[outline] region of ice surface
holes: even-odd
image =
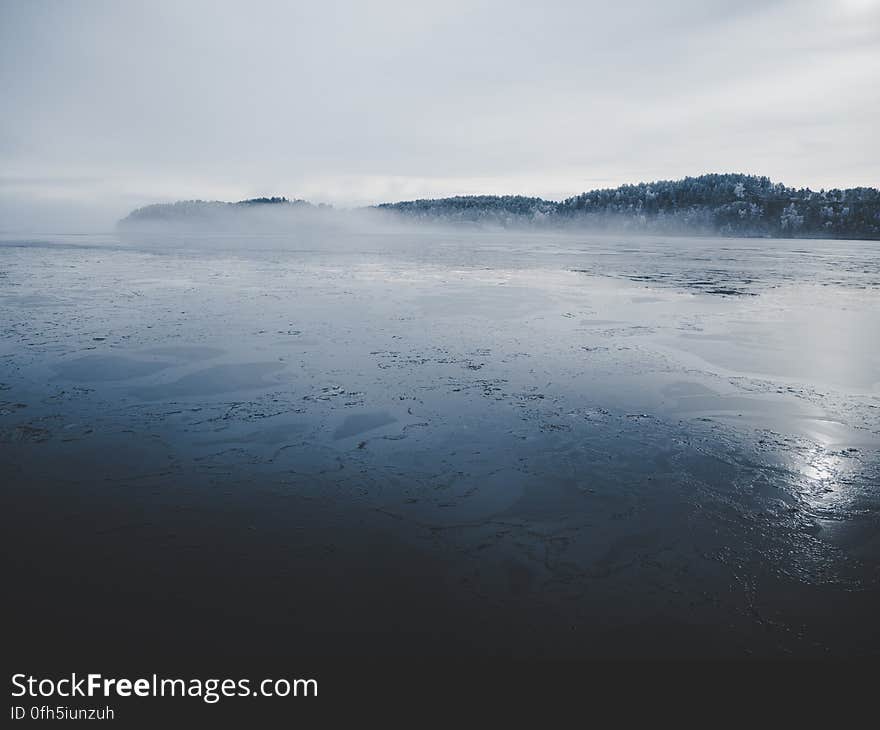
[[[880,650],[873,618],[880,607],[880,256],[875,242],[580,237],[572,234],[452,233],[346,236],[320,242],[273,237],[237,239],[3,241],[0,245],[0,448],[6,532],[27,556],[16,578],[34,590],[22,613],[46,616],[35,560],[62,586],[112,579],[119,589],[102,595],[104,613],[173,616],[182,641],[197,641],[230,617],[259,617],[263,633],[227,636],[230,644],[297,646],[301,651],[545,655],[843,655]],[[70,610],[86,622],[94,606],[85,600]]]

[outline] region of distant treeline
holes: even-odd
[[[689,233],[737,236],[880,238],[880,191],[871,187],[813,191],[807,188],[795,189],[763,177],[738,174],[708,174],[675,181],[661,181],[586,192],[559,202],[519,196],[465,196],[384,204],[377,207],[416,219],[501,225],[568,226],[664,233]]]
[[[218,216],[230,216],[245,210],[249,210],[267,206],[276,206],[280,208],[303,209],[311,209],[316,207],[307,201],[282,197],[262,197],[234,202],[195,200],[180,201],[173,203],[153,204],[136,209],[120,222],[123,227],[140,223],[198,223],[199,219],[212,219]]]
[[[372,209],[404,220],[511,227],[563,227],[653,233],[702,234],[733,236],[817,237],[880,239],[880,191],[871,187],[813,191],[806,188],[794,189],[764,177],[736,174],[709,174],[675,181],[662,181],[590,191],[559,202],[524,196],[461,196],[381,204]],[[120,223],[123,227],[155,223],[198,226],[200,222],[233,219],[259,220],[253,214],[260,210],[273,211],[272,221],[277,222],[290,210],[320,216],[326,206],[280,197],[268,197],[230,203],[201,200],[152,205],[134,211]]]

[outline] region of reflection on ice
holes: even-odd
[[[161,361],[147,361],[112,355],[88,355],[60,362],[54,366],[62,379],[77,382],[98,382],[120,380],[126,380],[152,374],[169,367],[169,363]]]
[[[360,434],[395,422],[397,419],[386,412],[382,411],[371,413],[360,413],[347,416],[341,425],[334,430],[333,434],[333,438],[337,440],[346,438]]]

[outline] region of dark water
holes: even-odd
[[[0,242],[0,474],[9,595],[22,652],[151,652],[170,657],[209,652],[222,655],[679,657],[851,656],[880,653],[880,254],[874,242],[591,238],[543,235],[439,234],[366,236],[327,241],[207,239],[137,242],[78,237]]]

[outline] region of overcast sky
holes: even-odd
[[[513,0],[215,2],[175,1],[113,2],[0,0],[0,230],[32,228],[106,229],[134,206],[184,198],[236,199],[274,193],[345,205],[454,194],[520,193],[557,199],[597,187],[720,171],[760,173],[791,185],[818,187],[880,186],[880,0],[739,0],[517,2]]]

